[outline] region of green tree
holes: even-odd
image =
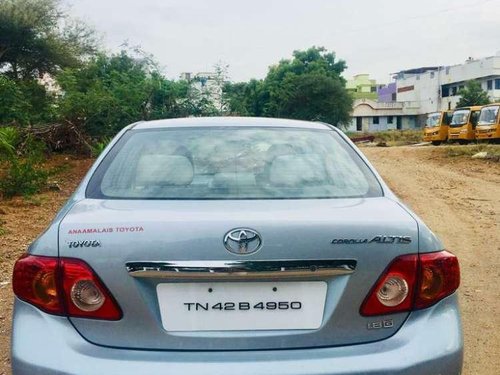
[[[291,60],[285,59],[281,60],[277,65],[270,67],[266,80],[267,81],[280,81],[284,79],[286,75],[291,74],[299,75],[314,72],[337,78],[344,81],[340,75],[347,68],[345,61],[341,60],[337,60],[334,52],[329,52],[323,47],[316,47],[314,46],[304,51],[297,50],[293,52],[293,57]]]
[[[158,72],[153,72],[150,77],[149,82],[149,96],[146,100],[147,103],[146,110],[143,117],[148,120],[179,117],[186,117],[190,115],[187,103],[186,103],[189,91],[189,84],[184,81],[174,81],[166,79]]]
[[[14,79],[40,77],[45,73],[53,74],[63,67],[77,66],[83,56],[88,56],[96,51],[96,40],[94,32],[83,24],[71,19],[62,11],[58,0],[0,0],[0,70]]]
[[[213,90],[205,87],[206,81],[204,78],[196,78],[190,81],[180,81],[180,84],[185,86],[186,90],[182,98],[179,98],[180,102],[187,116],[191,116],[200,117],[204,116],[208,117],[222,115],[221,111],[219,107],[216,103],[217,98],[221,98]],[[214,101],[214,95],[218,96]]]
[[[188,87],[185,83],[169,81],[156,71],[149,60],[140,58],[123,51],[119,54],[110,56],[102,54],[91,60],[84,66],[80,68],[69,68],[64,70],[57,77],[58,82],[65,93],[58,104],[61,116],[65,120],[74,124],[92,137],[97,138],[112,136],[125,126],[136,121],[163,118],[186,116],[189,112],[188,106],[185,102],[185,98],[188,94]]]
[[[491,103],[487,93],[483,90],[482,90],[480,82],[474,80],[466,81],[465,87],[458,92],[461,97],[456,106],[457,107],[475,106],[480,105],[485,105]]]
[[[264,115],[268,116],[293,118],[307,120],[319,120],[331,123],[336,126],[342,125],[348,122],[352,106],[352,99],[345,88],[345,81],[341,76],[347,65],[343,60],[337,60],[335,54],[322,47],[313,47],[303,51],[294,51],[292,60],[283,60],[277,65],[271,67],[264,81],[264,88],[266,100],[264,107]]]
[[[37,123],[45,123],[54,120],[55,116],[54,97],[47,93],[44,87],[34,80],[14,80],[6,76],[0,75],[0,125],[18,125],[20,126]]]
[[[0,75],[0,125],[11,125],[17,123],[26,123],[28,120],[28,113],[30,109],[30,104],[19,86],[15,81]]]
[[[252,80],[248,82],[234,83],[225,83],[224,92],[228,102],[229,112],[234,115],[280,117],[327,122],[337,126],[348,123],[350,113],[352,109],[352,99],[345,88],[345,80],[340,76],[347,66],[343,60],[337,60],[333,52],[328,52],[324,47],[313,47],[303,51],[294,51],[292,60],[282,60],[276,65],[270,67],[267,75],[264,80]]]
[[[287,96],[279,101],[280,106],[277,110],[278,116],[290,118],[326,122],[335,125],[347,124],[350,119],[350,113],[352,109],[352,100],[346,91],[342,81],[317,72],[298,75],[291,75],[286,77],[283,84],[283,93]]]
[[[264,109],[268,101],[269,97],[268,98],[269,93],[264,89],[264,81],[253,79],[248,82],[243,82],[235,83],[227,82],[224,87],[224,95],[227,101],[229,114],[243,116],[255,116],[259,117],[264,115]]]

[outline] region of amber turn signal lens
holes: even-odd
[[[440,270],[435,267],[430,266],[428,267],[424,267],[421,272],[421,283],[419,293],[420,298],[426,300],[431,300],[435,299],[443,288],[444,280],[444,276]]]
[[[55,273],[52,269],[47,271],[41,271],[37,273],[33,281],[33,292],[36,298],[37,298],[43,303],[49,305],[53,305],[58,303],[58,297],[56,285],[56,280]]]

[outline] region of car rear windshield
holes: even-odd
[[[87,189],[87,197],[102,199],[286,199],[364,197],[382,196],[382,190],[376,178],[364,162],[341,136],[332,130],[316,130],[289,128],[206,127],[202,128],[171,128],[155,130],[131,130],[126,132],[106,156],[93,174]]]

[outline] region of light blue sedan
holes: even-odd
[[[121,131],[102,154],[54,221],[15,265],[13,279],[15,298],[12,340],[12,367],[14,375],[27,374],[424,374],[456,375],[461,373],[463,352],[462,330],[456,292],[461,278],[457,258],[443,248],[442,243],[413,212],[398,200],[358,149],[336,128],[326,124],[287,120],[227,117],[162,120],[135,123]]]

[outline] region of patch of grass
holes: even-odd
[[[405,145],[414,144],[422,142],[423,134],[421,129],[409,129],[407,130],[391,130],[369,133],[370,132],[358,133],[346,133],[351,138],[369,136],[374,136],[375,138],[374,143],[384,143],[389,146],[398,146]]]
[[[464,145],[460,146],[454,145],[444,146],[445,154],[448,157],[470,157],[480,152],[487,152],[487,156],[484,160],[491,160],[500,161],[500,145],[486,144],[474,144],[470,145]]]
[[[35,206],[41,206],[46,200],[45,198],[36,196],[27,196],[29,197],[25,197],[25,202],[30,205]]]

